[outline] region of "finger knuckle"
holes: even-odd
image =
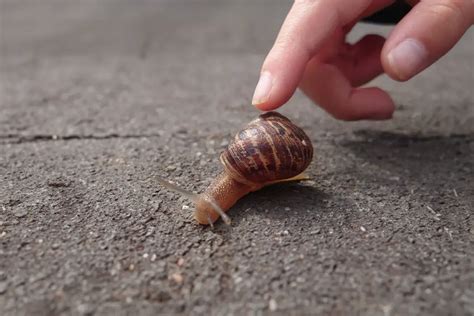
[[[450,21],[463,22],[467,21],[472,24],[474,17],[474,1],[470,0],[442,0],[437,3],[432,5],[430,9],[434,14],[445,17],[450,19]]]

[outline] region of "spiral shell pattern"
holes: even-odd
[[[268,182],[290,178],[299,174],[307,168],[313,157],[313,148],[309,138],[302,129],[295,125],[286,117],[276,112],[267,112],[248,124],[244,129],[237,133],[234,140],[221,155],[220,159],[228,173],[236,180],[242,183],[253,184],[263,184]]]

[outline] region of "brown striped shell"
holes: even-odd
[[[313,148],[309,138],[302,129],[295,125],[286,117],[276,112],[267,112],[248,124],[244,129],[237,133],[234,140],[221,155],[220,159],[229,175],[236,180],[242,183],[253,184],[263,184],[268,182],[286,179],[293,177],[301,173],[307,168],[311,161],[313,156]]]

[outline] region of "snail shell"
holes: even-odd
[[[302,129],[295,125],[286,117],[276,112],[268,112],[260,116],[256,119],[248,124],[244,129],[237,133],[234,140],[221,155],[220,159],[225,168],[226,172],[233,178],[239,182],[251,185],[254,184],[263,184],[293,177],[301,173],[307,168],[311,161],[313,156],[313,148],[309,138]]]
[[[224,171],[211,184],[196,202],[196,210],[194,214],[195,219],[201,224],[212,224],[223,212],[217,210],[209,201],[214,201],[224,213],[242,197],[250,192],[257,190],[266,185],[292,178],[302,173],[311,163],[313,156],[313,148],[310,140],[303,130],[294,124],[286,117],[276,112],[267,112],[251,122],[242,130],[236,134],[234,140],[220,156],[220,160],[224,167]]]

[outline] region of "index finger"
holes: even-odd
[[[256,88],[252,103],[262,110],[269,110],[277,108],[286,102],[294,93],[303,75],[307,63],[335,31],[337,27],[347,24],[363,13],[374,1],[368,0],[296,0],[286,18],[282,26],[274,45],[267,56],[262,67],[261,76]],[[386,2],[386,0],[378,0],[374,2]]]

